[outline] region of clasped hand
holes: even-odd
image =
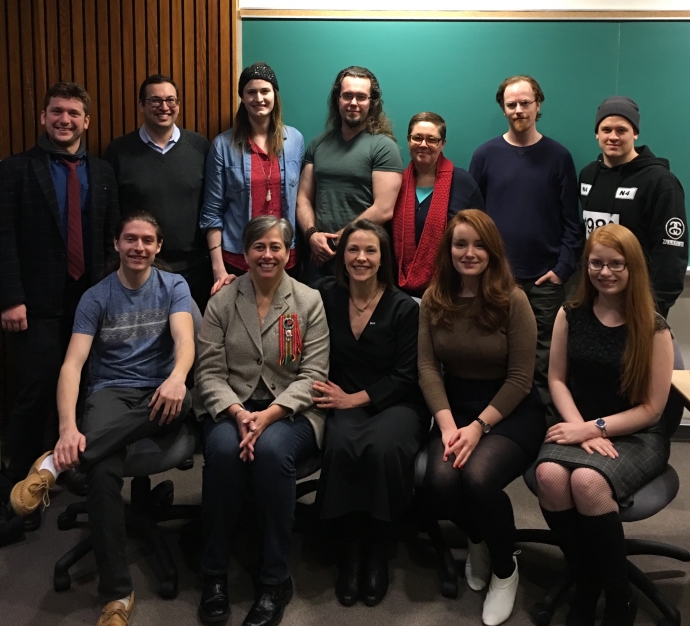
[[[268,424],[269,421],[265,411],[261,411],[251,412],[245,409],[238,411],[235,418],[238,427],[241,440],[239,445],[240,449],[240,459],[245,462],[254,460],[254,446],[259,437]]]
[[[444,453],[443,460],[448,461],[451,454],[455,454],[455,459],[452,464],[454,468],[462,469],[472,453],[482,436],[482,431],[478,422],[473,422],[467,426],[453,430],[442,432],[442,440],[444,444]]]
[[[330,381],[322,382],[317,380],[313,384],[313,390],[322,395],[311,397],[317,408],[326,410],[329,409],[342,409],[353,408],[354,405],[351,399],[351,394],[346,393],[336,384]]]
[[[588,422],[575,423],[561,422],[549,428],[546,435],[545,443],[554,443],[562,445],[579,445],[590,454],[598,452],[604,456],[614,458],[618,457],[618,453],[610,439],[601,436],[591,437],[591,426]]]

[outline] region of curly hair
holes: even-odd
[[[369,113],[366,120],[366,131],[371,134],[383,134],[395,140],[390,121],[383,111],[383,103],[381,90],[377,79],[371,71],[359,66],[351,66],[340,71],[333,84],[328,100],[328,113],[327,128],[335,132],[339,131],[342,126],[342,119],[339,109],[339,100],[341,92],[342,81],[347,77],[369,79],[371,84]]]
[[[436,257],[436,271],[422,301],[429,314],[432,325],[451,329],[454,319],[461,311],[481,329],[491,333],[499,329],[507,320],[510,310],[510,301],[513,290],[517,287],[508,262],[503,241],[494,222],[484,211],[477,209],[466,209],[458,213],[448,224],[443,234]],[[451,253],[454,231],[459,224],[466,224],[474,229],[481,240],[489,257],[488,264],[480,279],[480,286],[477,296],[468,309],[454,300],[462,291],[462,278],[453,265]]]

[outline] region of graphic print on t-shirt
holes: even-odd
[[[612,223],[619,224],[619,214],[603,212],[599,212],[584,210],[583,213],[583,218],[586,229],[586,237],[588,238],[596,228]]]

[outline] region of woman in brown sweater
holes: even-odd
[[[545,434],[544,410],[532,385],[536,346],[536,322],[526,296],[515,284],[498,230],[489,216],[480,210],[470,209],[458,213],[447,226],[437,253],[437,271],[422,301],[418,344],[420,385],[435,422],[431,435],[426,483],[439,517],[453,520],[468,536],[466,575],[469,587],[478,591],[490,583],[481,618],[487,626],[494,626],[506,620],[512,612],[518,581],[517,562],[513,556],[515,528],[511,501],[503,489],[527,468],[536,456]]]

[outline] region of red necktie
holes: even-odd
[[[77,167],[80,161],[69,161],[63,158],[62,163],[68,168],[67,183],[67,206],[68,210],[67,231],[67,264],[68,274],[75,280],[81,278],[85,272],[82,230],[81,201],[81,194],[79,178],[77,172]]]

